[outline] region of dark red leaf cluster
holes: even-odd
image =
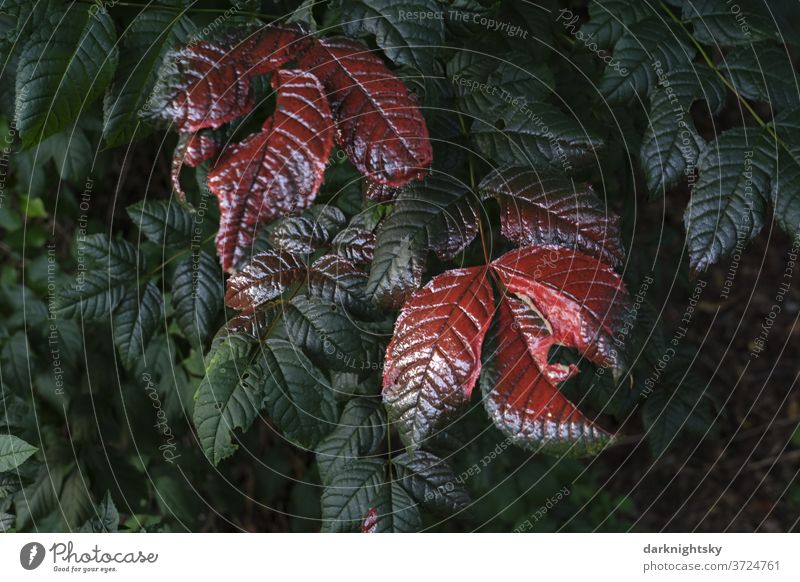
[[[180,194],[179,174],[182,164],[193,166],[220,155],[209,175],[209,186],[220,202],[221,224],[217,244],[224,270],[232,272],[248,253],[255,235],[264,224],[284,214],[308,207],[316,196],[334,140],[342,148],[359,171],[375,183],[385,187],[398,187],[424,174],[433,157],[425,119],[403,83],[364,45],[346,38],[315,39],[297,27],[265,27],[242,38],[216,43],[205,41],[191,44],[170,55],[169,72],[162,80],[162,106],[154,114],[170,121],[183,135],[173,163],[173,183]],[[219,146],[214,138],[198,131],[223,125],[250,112],[256,103],[250,80],[255,76],[273,72],[272,86],[277,90],[276,113],[263,124],[261,131],[219,153]],[[281,70],[289,61],[296,61],[299,70]]]
[[[482,368],[481,349],[488,326],[495,319],[494,349],[483,353],[487,386],[484,391],[487,410],[498,427],[514,441],[524,446],[577,453],[593,452],[609,440],[609,435],[588,419],[558,391],[558,384],[578,372],[577,367],[550,363],[548,359],[551,346],[561,345],[577,349],[586,358],[602,366],[616,367],[621,363],[618,347],[612,339],[624,316],[628,296],[621,278],[605,263],[580,251],[552,245],[534,245],[511,251],[484,267],[449,271],[434,278],[407,301],[397,321],[393,338],[387,350],[383,394],[387,408],[405,444],[416,448],[443,419],[451,416],[468,401]],[[500,298],[495,310],[495,287]]]

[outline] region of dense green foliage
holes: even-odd
[[[625,261],[618,269],[633,299],[623,329],[626,368],[611,373],[568,350],[554,351],[552,359],[581,368],[560,390],[621,435],[647,433],[635,455],[663,456],[675,443],[714,437],[716,419],[724,413],[718,388],[694,372],[696,348],[659,321],[673,285],[691,297],[695,276],[747,245],[772,218],[789,236],[800,236],[800,100],[787,44],[800,38],[760,2],[740,2],[742,16],[731,13],[725,0],[640,2],[539,2],[333,0],[329,2],[161,2],[142,3],[0,0],[0,131],[4,137],[0,176],[0,530],[179,531],[183,530],[358,531],[372,507],[380,514],[375,531],[456,530],[621,530],[632,522],[630,501],[602,490],[603,472],[579,459],[547,456],[516,447],[487,418],[477,389],[468,408],[415,452],[406,450],[381,401],[384,357],[402,301],[431,277],[453,268],[482,265],[512,248],[498,203],[480,186],[497,166],[523,166],[553,177],[553,191],[593,188],[592,210],[620,214]],[[266,225],[256,241],[256,251],[282,250],[302,258],[297,277],[275,282],[255,315],[232,310],[214,243],[220,213],[206,181],[210,163],[181,170],[185,202],[172,195],[169,166],[177,137],[148,116],[169,49],[273,21],[302,23],[317,35],[345,34],[374,48],[415,94],[432,136],[434,177],[403,189],[395,200],[366,199],[364,179],[339,149],[329,160],[320,192],[310,209]],[[253,83],[258,111],[213,131],[224,141],[239,141],[273,111],[274,97],[267,83]],[[687,199],[683,223],[648,231],[637,224],[642,206],[655,208]],[[468,230],[468,215],[478,216],[479,234]],[[569,237],[550,242],[581,245]]]

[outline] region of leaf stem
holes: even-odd
[[[154,269],[149,273],[150,278],[151,277],[157,274],[167,265],[179,258],[181,258],[188,254],[193,252],[194,248],[191,246],[187,249],[185,248],[180,250],[170,257],[162,262]],[[197,248],[210,241],[217,235],[211,234],[203,240]]]
[[[486,264],[488,265],[490,261],[490,255],[488,251],[483,223],[483,214],[479,213],[478,218],[479,235]],[[470,149],[468,152],[468,167],[471,191],[477,198],[475,171],[474,164],[473,153]],[[462,114],[458,112],[458,117],[462,132],[466,136],[468,136],[468,131],[466,127],[466,123]]]

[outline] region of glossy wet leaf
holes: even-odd
[[[300,58],[299,65],[317,76],[323,84],[330,101],[337,127],[337,144],[343,148],[351,161],[362,174],[377,182],[397,186],[424,175],[433,157],[427,127],[417,104],[410,98],[406,87],[383,63],[379,57],[362,44],[343,37],[317,39],[307,54]]]
[[[115,343],[118,349],[120,359],[126,367],[131,367],[139,360],[143,358],[148,343],[164,320],[164,311],[163,298],[160,290],[152,281],[140,288],[131,288],[127,290],[123,299],[118,307],[114,310],[112,321]]]
[[[435,74],[436,49],[444,44],[444,23],[442,19],[434,18],[407,18],[406,13],[435,13],[441,11],[441,6],[434,0],[407,0],[401,3],[391,0],[344,0],[342,11],[342,16],[344,32],[349,36],[354,37],[366,34],[374,35],[376,44],[383,49],[387,57],[397,65],[412,65],[424,74]]]
[[[20,51],[16,79],[16,123],[25,147],[31,146],[69,126],[85,108],[101,96],[112,80],[118,62],[118,52],[115,25],[107,11],[92,11],[88,5],[77,3],[67,6],[52,6],[53,3],[44,3],[49,6],[46,20],[30,23],[29,34],[25,39]]]
[[[640,150],[640,164],[645,175],[648,189],[652,196],[659,196],[674,186],[686,180],[688,175],[696,170],[699,155],[706,148],[706,142],[699,134],[691,117],[690,109],[694,100],[705,100],[709,111],[717,114],[725,102],[725,87],[710,69],[697,66],[687,69],[682,68],[671,71],[669,79],[669,89],[660,86],[651,93],[650,100],[648,127],[644,134]]]
[[[731,129],[709,144],[699,162],[699,175],[684,215],[690,266],[694,271],[703,271],[731,252],[739,243],[742,247],[760,232],[763,225],[766,206],[764,197],[767,192],[773,162],[771,148],[761,131],[742,129]]]
[[[576,348],[590,360],[600,365],[621,367],[622,344],[614,334],[621,328],[628,301],[628,295],[621,277],[609,266],[594,258],[577,251],[551,246],[530,246],[511,251],[493,262],[491,266],[505,290],[521,297],[543,317],[556,343]]]
[[[768,104],[773,109],[778,111],[797,105],[798,91],[794,80],[795,70],[792,61],[785,48],[780,48],[771,44],[747,44],[726,56],[721,68],[735,88],[743,97]]]
[[[398,308],[420,284],[427,251],[432,250],[444,260],[451,260],[474,239],[478,231],[478,221],[474,195],[466,185],[456,179],[438,174],[404,188],[397,200],[391,215],[380,226],[377,233],[375,253],[367,286],[367,293],[375,302],[388,307]]]
[[[383,483],[386,470],[385,462],[380,459],[355,459],[345,465],[331,477],[330,482],[323,490],[321,502],[323,522],[321,528],[323,532],[354,532],[359,531],[364,517],[372,507]]]
[[[484,155],[502,164],[544,167],[564,172],[576,167],[592,164],[601,153],[604,143],[601,137],[574,118],[574,114],[564,113],[553,105],[542,102],[531,102],[522,107],[508,108],[496,122],[487,122],[480,118],[473,121],[471,133],[476,147]]]
[[[796,145],[800,136],[800,109],[794,108],[783,113],[776,118],[773,125],[778,136],[786,143],[791,144],[788,149],[782,147],[778,148],[777,162],[772,183],[770,196],[775,209],[775,219],[784,231],[794,237],[800,234],[800,149]]]
[[[238,335],[229,335],[214,345],[206,360],[206,374],[197,392],[193,420],[202,449],[213,466],[233,454],[238,447],[233,441],[235,430],[247,430],[257,415],[263,395],[263,373],[257,362],[259,351],[258,345]]]
[[[315,367],[297,346],[283,340],[269,339],[261,346],[261,364],[263,376],[263,404],[266,412],[283,435],[292,442],[303,447],[312,448],[335,427],[337,413],[335,400],[330,386],[321,371]]]
[[[282,215],[309,207],[322,183],[324,169],[332,148],[334,129],[329,106],[315,75],[301,71],[281,70],[274,74],[272,83],[278,94],[275,112],[264,124],[261,132],[253,134],[240,143],[228,147],[209,174],[208,185],[219,200],[221,216],[216,242],[224,270],[230,271],[251,252],[253,240],[264,224]]]
[[[651,16],[631,25],[622,37],[615,43],[613,51],[615,66],[607,66],[599,83],[599,89],[610,104],[623,104],[633,102],[637,96],[643,100],[656,85],[658,76],[654,62],[660,63],[662,70],[667,70],[692,60],[695,54],[695,49],[685,41],[681,31],[671,27],[663,17]]]
[[[383,486],[374,502],[376,506],[370,510],[371,519],[365,518],[362,528],[368,527],[371,533],[409,533],[421,531],[423,526],[423,522],[420,510],[420,504],[412,498],[399,482],[396,480]]]
[[[301,215],[283,218],[269,233],[269,242],[274,248],[298,255],[306,255],[310,254],[329,241],[330,235],[324,225],[312,217]]]
[[[393,464],[396,469],[399,481],[403,488],[418,502],[444,514],[454,513],[468,508],[470,504],[470,498],[463,484],[446,461],[427,451],[419,450],[412,455],[404,453],[392,459]]]
[[[332,242],[333,248],[337,254],[350,261],[356,264],[368,264],[373,260],[376,240],[375,234],[368,230],[356,227],[348,227],[336,235]]]
[[[732,3],[725,0],[692,0],[683,3],[682,18],[692,24],[694,36],[702,43],[715,47],[738,46],[749,46],[753,43],[775,37],[775,26],[771,20],[774,16],[764,3],[754,0],[743,0]]]
[[[316,447],[316,456],[320,477],[323,483],[329,483],[332,476],[341,471],[346,470],[347,464],[358,458],[365,457],[377,452],[384,438],[386,431],[386,418],[380,401],[376,399],[354,398],[346,404],[335,429]]]
[[[202,346],[215,330],[215,324],[222,309],[224,289],[222,273],[215,258],[205,251],[200,251],[184,259],[177,265],[172,282],[172,304],[176,320],[183,334],[191,344],[198,347]]]
[[[225,302],[229,307],[242,311],[251,311],[280,296],[287,288],[306,277],[307,266],[301,259],[291,254],[272,251],[266,251],[253,257],[250,263],[240,272],[229,278],[226,285]]]
[[[607,210],[590,185],[577,182],[560,174],[549,174],[519,167],[510,167],[492,173],[483,180],[479,187],[483,198],[495,197],[500,205],[500,219],[502,232],[505,237],[519,245],[544,244],[556,244],[569,247],[573,246],[614,266],[622,266],[624,259],[620,238],[619,217]]]
[[[485,364],[481,382],[485,406],[490,417],[498,428],[516,445],[538,451],[554,454],[580,455],[596,453],[610,441],[610,435],[584,416],[558,389],[559,384],[578,372],[577,367],[548,363],[548,354],[555,341],[546,321],[524,301],[507,295],[500,301],[491,349],[485,352]]]
[[[273,71],[287,62],[308,42],[303,33],[296,29],[265,26],[257,30],[245,30],[240,37],[234,37],[215,42],[204,39],[169,53],[165,58],[158,75],[158,80],[147,109],[142,113],[152,119],[170,122],[177,131],[188,133],[211,127],[218,127],[249,112],[255,104],[255,96],[251,89],[251,77]]]
[[[89,259],[97,271],[113,283],[127,283],[134,282],[147,268],[143,256],[131,242],[120,238],[110,239],[104,234],[93,234],[79,238],[75,243],[78,255]]]
[[[89,321],[104,319],[119,305],[125,294],[125,287],[109,281],[108,277],[103,273],[92,272],[70,284],[59,293],[56,303],[58,313],[64,317]]]
[[[480,349],[494,310],[492,286],[485,268],[475,268],[450,271],[436,277],[406,302],[395,325],[394,335],[387,349],[383,379],[383,397],[390,419],[405,445],[412,449],[421,445],[433,432],[439,423],[452,416],[467,403],[480,371]]]
[[[152,131],[139,116],[140,109],[153,106],[148,101],[158,78],[158,65],[170,49],[184,42],[194,30],[194,26],[187,16],[176,18],[174,14],[164,11],[141,11],[133,20],[121,37],[121,49],[116,78],[106,94],[104,101],[104,116],[103,137],[110,146],[117,146],[146,135]]]
[[[129,206],[126,210],[131,219],[147,239],[159,245],[178,247],[184,247],[189,245],[195,224],[193,215],[186,208],[175,201],[155,200],[151,201],[142,201]]]
[[[308,290],[310,295],[342,307],[346,310],[362,314],[372,311],[372,304],[367,300],[365,292],[367,279],[366,273],[349,260],[333,255],[325,255],[316,261],[309,269],[308,282]]]
[[[633,2],[626,0],[603,0],[589,3],[589,21],[583,24],[580,29],[586,39],[590,39],[589,42],[595,42],[599,48],[610,49],[624,34],[627,27],[653,14],[653,9],[645,3]],[[578,15],[568,11],[560,11],[558,15],[559,23],[563,25],[568,32],[579,23],[578,19],[573,22],[574,17]],[[602,55],[608,55],[608,51]]]
[[[341,371],[360,371],[370,358],[358,327],[349,315],[335,304],[313,298],[298,296],[284,306],[284,323],[287,334],[293,343],[307,352],[312,359],[330,369]]]

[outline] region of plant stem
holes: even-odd
[[[188,254],[193,252],[193,248],[191,246],[187,249],[182,249],[164,261],[158,266],[149,273],[150,277],[154,276],[166,266],[178,258],[181,258]],[[199,246],[211,240],[217,235],[211,234],[202,241]]]
[[[483,223],[483,215],[479,213],[478,220],[479,234],[485,261],[488,266],[490,258],[486,241]],[[473,155],[471,150],[468,153],[468,163],[470,186],[472,192],[477,198],[475,173]],[[468,136],[468,132],[466,127],[466,123],[461,113],[458,113],[458,117],[462,132],[466,136]]]

